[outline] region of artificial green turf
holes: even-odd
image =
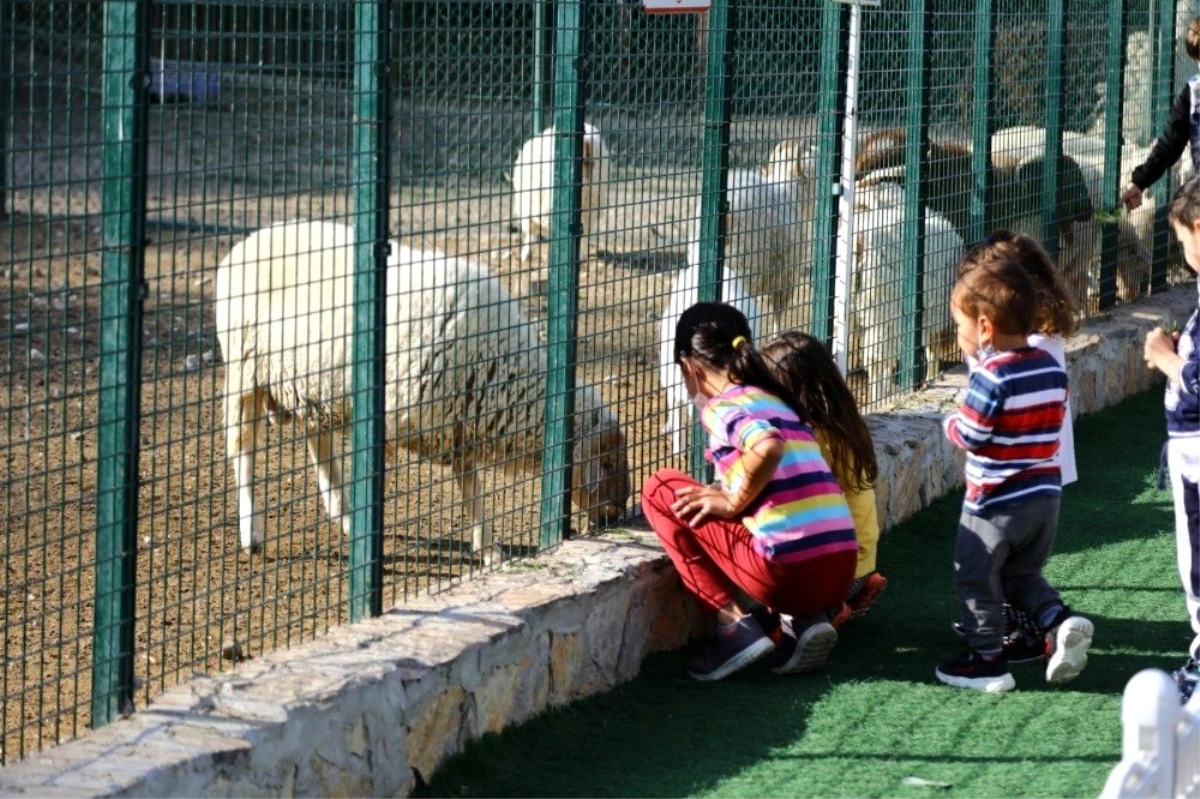
[[[1160,392],[1153,390],[1075,424],[1080,481],[1065,490],[1058,540],[1046,574],[1071,606],[1095,622],[1096,636],[1087,671],[1067,687],[1047,687],[1039,663],[1014,665],[1017,691],[997,697],[943,686],[932,677],[937,660],[957,653],[963,645],[948,626],[959,610],[952,584],[952,549],[962,492],[946,497],[883,537],[878,566],[891,583],[869,615],[847,626],[825,672],[780,678],[760,663],[720,683],[698,683],[682,675],[682,663],[700,647],[651,656],[637,679],[606,694],[551,711],[516,728],[472,742],[415,793],[419,796],[892,796],[1065,797],[1097,795],[1120,752],[1120,697],[1128,677],[1145,667],[1178,667],[1191,637],[1175,565],[1171,497],[1153,487],[1164,431]],[[907,786],[906,776],[936,781],[950,787]]]

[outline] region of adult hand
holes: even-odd
[[[710,518],[732,519],[736,514],[736,509],[727,494],[719,486],[689,486],[676,490],[677,498],[671,508],[679,518],[690,526],[695,527]]]
[[[1143,194],[1143,190],[1134,184],[1131,183],[1121,195],[1119,199],[1119,203],[1126,206],[1129,211],[1136,209],[1142,204]]]
[[[1159,368],[1160,359],[1164,356],[1176,354],[1176,347],[1177,337],[1171,333],[1166,332],[1162,327],[1156,327],[1147,334],[1144,345],[1144,358],[1148,368]]]

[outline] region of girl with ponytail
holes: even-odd
[[[754,343],[746,318],[733,306],[700,302],[685,311],[677,323],[674,356],[708,437],[706,456],[714,465],[719,482],[709,487],[676,470],[662,469],[648,479],[643,489],[643,506],[647,517],[687,587],[703,608],[716,615],[716,637],[704,654],[687,665],[688,674],[699,680],[718,680],[773,652],[775,673],[800,673],[822,667],[838,638],[828,615],[839,610],[854,577],[857,555],[854,521],[843,495],[793,394],[772,375]],[[738,588],[780,617],[780,630],[773,640],[735,597]]]

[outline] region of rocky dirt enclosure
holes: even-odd
[[[346,619],[347,553],[340,531],[324,517],[298,428],[272,427],[257,467],[259,498],[268,514],[266,551],[251,557],[238,547],[235,498],[224,455],[219,398],[223,365],[212,322],[214,268],[244,230],[294,217],[344,218],[350,206],[347,114],[343,96],[306,90],[302,97],[236,85],[221,107],[157,106],[151,111],[148,196],[152,220],[144,268],[148,289],[144,319],[136,654],[139,703],[180,679],[310,637]],[[101,157],[98,97],[69,87],[58,94],[16,97],[11,217],[0,225],[0,503],[6,521],[0,589],[4,604],[4,739],[0,760],[14,759],[83,730],[89,717],[93,620],[101,280]],[[650,162],[664,135],[696,150],[703,129],[697,120],[661,113],[600,118],[615,155],[604,228],[585,242],[578,318],[580,378],[598,385],[628,434],[635,490],[653,469],[674,462],[660,433],[665,420],[657,371],[658,316],[674,272],[683,264],[686,227],[699,185],[695,168]],[[505,175],[528,123],[515,109],[407,103],[398,112],[392,228],[402,240],[487,262],[534,319],[545,319],[545,299],[536,291],[540,270],[520,268]],[[385,542],[385,605],[417,592],[438,590],[482,567],[469,552],[465,519],[448,467],[404,456],[389,471]],[[508,476],[489,471],[486,488],[498,537],[515,557],[536,547],[540,475]],[[773,120],[738,127],[739,157],[750,163],[763,160],[776,140],[807,129],[799,120]]]

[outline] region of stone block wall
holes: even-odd
[[[702,624],[651,532],[631,530],[572,540],[534,560],[515,563],[435,596],[417,598],[377,618],[336,629],[310,643],[257,657],[223,674],[199,677],[172,689],[129,718],[0,769],[0,796],[405,796],[471,739],[524,721],[543,710],[608,689],[635,676],[648,652],[683,646]],[[960,373],[868,420],[877,445],[882,477],[877,490],[881,520],[890,528],[961,483],[961,457],[942,438],[940,420],[956,403],[966,379]],[[1152,326],[1184,318],[1197,299],[1191,284],[1095,320],[1068,345],[1075,413],[1092,412],[1158,383],[1141,359],[1141,341]]]

